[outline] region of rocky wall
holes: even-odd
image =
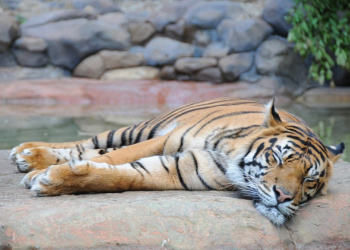
[[[295,95],[307,84],[307,65],[294,51],[293,46],[284,39],[290,27],[283,19],[292,4],[292,0],[270,0],[258,14],[252,14],[249,10],[250,6],[241,2],[229,1],[198,1],[192,0],[174,1],[153,12],[147,11],[123,11],[111,0],[99,0],[97,1],[72,1],[72,8],[51,11],[29,18],[19,25],[14,18],[2,14],[0,22],[0,50],[3,58],[10,53],[14,58],[16,64],[26,67],[41,68],[49,65],[62,70],[62,75],[71,75],[80,77],[111,80],[130,79],[154,79],[204,81],[217,83],[241,81],[255,83],[267,76],[272,77],[282,86],[286,94]],[[0,67],[5,65],[8,61],[0,58]]]

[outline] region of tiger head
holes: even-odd
[[[277,226],[283,225],[287,220],[295,215],[300,206],[319,193],[325,194],[327,184],[332,174],[333,165],[341,155],[345,147],[343,142],[336,146],[325,146],[309,127],[301,121],[297,122],[283,122],[274,106],[274,99],[266,105],[266,113],[265,118],[258,135],[252,138],[247,148],[240,158],[238,164],[242,174],[240,182],[242,192],[253,198],[255,206],[260,213],[268,218]]]

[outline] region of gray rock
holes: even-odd
[[[133,10],[129,11],[125,11],[125,13],[124,13],[129,23],[138,22],[136,23],[146,22],[150,16],[152,14],[148,11],[140,10]]]
[[[19,33],[18,25],[15,19],[5,14],[1,14],[0,17],[0,53],[3,52],[7,51],[10,46],[14,40],[14,39],[18,37]]]
[[[333,79],[336,86],[350,86],[350,71],[340,67],[341,66],[335,66],[332,71],[333,71]]]
[[[257,47],[267,36],[273,32],[273,30],[269,24],[264,21],[260,19],[244,19],[246,20],[235,21],[229,20],[225,20],[219,25],[218,29],[219,35],[224,44],[230,48],[230,52],[236,52],[251,51],[257,48]]]
[[[165,29],[165,35],[170,38],[178,40],[180,40],[184,37],[185,31],[185,21],[182,19],[180,19],[180,20],[173,24],[168,24]]]
[[[258,73],[262,75],[286,77],[292,79],[294,82],[304,84],[307,76],[307,68],[303,59],[298,55],[294,51],[293,46],[283,39],[273,38],[263,42],[259,47],[256,53],[256,66]]]
[[[158,11],[152,14],[148,17],[148,21],[153,24],[157,31],[161,32],[164,30],[165,26],[171,23],[174,23],[183,17],[183,16],[189,7],[195,4],[198,1],[192,0],[187,0],[185,1],[180,1],[172,3],[165,5]]]
[[[162,65],[171,64],[175,62],[177,58],[184,57],[191,57],[194,53],[194,47],[191,45],[174,40],[169,38],[162,37],[158,37],[153,39],[146,45],[144,53],[147,65],[151,65],[153,66],[158,65]]]
[[[116,50],[123,50],[128,48],[130,44],[130,37],[129,33],[120,27],[111,25],[97,20],[75,19],[74,20],[62,21],[38,26],[23,28],[23,35],[26,36],[38,37],[44,39],[48,45],[48,53],[51,63],[55,65],[65,67],[72,70],[81,60],[87,56],[103,49]]]
[[[216,28],[219,23],[224,19],[228,18],[236,20],[240,19],[244,13],[243,9],[240,4],[227,1],[218,1],[208,2],[204,1],[197,4],[188,9],[184,17],[187,25],[191,25],[206,29],[212,29]]]
[[[254,52],[243,52],[245,53],[240,53],[232,54],[228,56],[224,57],[219,60],[219,64],[220,68],[222,71],[224,76],[227,81],[234,81],[238,79],[241,74],[247,71],[252,67],[254,58]]]
[[[175,68],[178,72],[186,74],[192,74],[197,72],[200,70],[211,67],[215,67],[217,64],[217,59],[213,58],[200,58],[187,57],[183,58],[178,58],[175,64]]]
[[[34,52],[22,49],[12,49],[12,51],[19,65],[30,67],[42,67],[48,64],[49,60],[46,54],[47,53],[39,52]]]
[[[128,20],[124,13],[118,12],[111,12],[113,13],[109,13],[98,16],[98,20],[102,22],[107,23],[114,26],[117,26],[126,30],[128,29]]]
[[[229,47],[223,45],[219,43],[213,43],[215,44],[211,44],[205,48],[205,49],[202,56],[205,57],[210,57],[219,58],[224,57],[228,54],[229,50]]]
[[[23,36],[18,39],[15,42],[12,48],[26,50],[32,52],[41,52],[46,51],[47,47],[47,43],[41,38],[31,37]]]
[[[206,30],[198,30],[196,31],[195,31],[193,39],[192,44],[200,46],[205,46],[209,45],[211,41],[211,37],[209,32]]]
[[[95,11],[100,14],[103,14],[111,12],[116,12],[121,11],[119,7],[115,4],[113,0],[70,0],[71,3],[75,9],[85,9],[88,7],[92,8]]]
[[[223,80],[222,74],[219,68],[214,67],[212,68],[207,68],[199,71],[196,76],[196,79],[200,81],[207,81],[216,83],[220,83],[224,81]]]
[[[170,80],[175,80],[177,75],[176,72],[175,68],[173,66],[169,66],[168,65],[164,66],[161,70],[160,75],[161,79]]]
[[[153,34],[155,34],[156,30],[151,23],[130,23],[129,26],[129,31],[131,35],[131,42],[134,44],[142,44],[152,37]]]
[[[92,19],[96,19],[97,15],[93,13],[87,11],[81,10],[55,10],[53,11],[48,12],[38,15],[37,15],[26,20],[21,26],[22,29],[28,27],[41,25],[49,23],[61,21],[74,19],[81,18]]]
[[[261,78],[262,76],[257,73],[256,67],[254,64],[253,66],[250,70],[245,72],[240,75],[239,80],[241,80],[247,82],[254,83],[258,82]]]
[[[277,34],[286,37],[288,34],[289,29],[292,27],[291,24],[287,23],[284,18],[288,13],[288,11],[292,8],[294,4],[294,0],[269,0],[271,1],[267,2],[264,8],[263,13],[263,19],[269,23],[274,29]]]

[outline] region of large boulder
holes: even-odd
[[[199,27],[200,28],[208,29],[212,29],[216,28],[219,23],[224,19],[228,18],[232,19],[237,20],[241,18],[243,13],[244,13],[243,9],[240,4],[227,1],[216,1],[208,2],[204,1],[197,4],[188,9],[184,17],[186,24]]]
[[[118,12],[111,12],[113,13],[108,13],[98,16],[98,20],[102,22],[107,23],[114,26],[117,26],[126,30],[128,29],[128,20],[124,13]]]
[[[296,54],[292,45],[283,39],[275,38],[271,38],[271,39],[264,41],[259,47],[256,53],[256,67],[259,74],[263,75],[272,76],[276,76],[288,78],[296,83],[301,84],[305,83],[308,71],[306,65],[304,61],[300,56]]]
[[[19,34],[18,24],[14,18],[4,14],[0,14],[0,53],[6,51],[11,45],[15,38],[17,38]]]
[[[221,22],[218,28],[218,32],[220,37],[224,44],[230,48],[230,52],[238,52],[251,51],[257,48],[260,43],[270,34],[274,31],[269,24],[264,21],[260,19],[251,18],[238,21],[227,19]]]
[[[175,68],[178,72],[186,74],[192,74],[200,70],[211,67],[215,67],[217,64],[217,59],[213,58],[195,58],[187,57],[185,58],[180,58],[176,61],[175,66]]]
[[[126,50],[130,45],[130,37],[129,33],[120,27],[111,25],[107,23],[96,20],[75,19],[71,20],[63,21],[31,27],[27,27],[22,30],[23,35],[41,38],[47,42],[48,46],[48,53],[51,63],[55,65],[64,67],[72,70],[81,60],[87,56],[103,49],[114,50]]]
[[[241,53],[237,53],[224,57],[219,60],[219,64],[220,68],[223,73],[224,76],[227,81],[233,81],[237,80],[242,73],[246,72],[252,67],[254,59],[254,52],[245,52]]]
[[[210,68],[206,68],[199,71],[196,75],[196,80],[201,81],[206,81],[210,82],[219,83],[223,82],[223,80],[222,73],[220,69],[216,67],[212,67]]]
[[[153,39],[146,45],[144,53],[146,62],[146,64],[154,66],[157,65],[162,65],[171,64],[175,62],[177,58],[184,57],[189,57],[193,55],[195,50],[193,46],[188,44],[177,41],[169,38],[162,37],[158,37]]]
[[[81,10],[75,10],[71,9],[73,10],[57,10],[51,11],[38,15],[37,15],[26,20],[21,26],[22,29],[26,27],[35,26],[41,25],[49,23],[61,21],[74,19],[81,18],[92,19],[96,19],[97,15],[93,13],[87,11]]]
[[[12,50],[16,58],[17,62],[21,65],[31,67],[40,67],[44,66],[49,62],[48,58],[46,54],[47,47],[47,43],[42,39],[41,38],[29,37],[22,36],[21,38],[17,39],[13,46]]]
[[[274,29],[277,34],[286,37],[288,34],[289,29],[293,26],[287,22],[286,23],[285,17],[293,6],[295,1],[291,0],[270,0],[265,6],[263,12],[263,19],[269,23]]]

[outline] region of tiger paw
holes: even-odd
[[[85,188],[87,184],[92,179],[88,177],[90,172],[90,168],[93,163],[86,161],[73,161],[59,165],[53,165],[48,168],[44,170],[39,170],[28,173],[22,180],[22,185],[34,191],[36,196],[53,196],[57,195],[66,194],[81,193],[86,192]]]
[[[14,148],[11,152],[10,157],[16,164],[19,172],[29,172],[35,170],[45,169],[49,166],[56,164],[60,164],[69,160],[69,155],[62,153],[57,152],[57,150],[52,149],[44,147],[25,148],[21,152],[21,146]]]

